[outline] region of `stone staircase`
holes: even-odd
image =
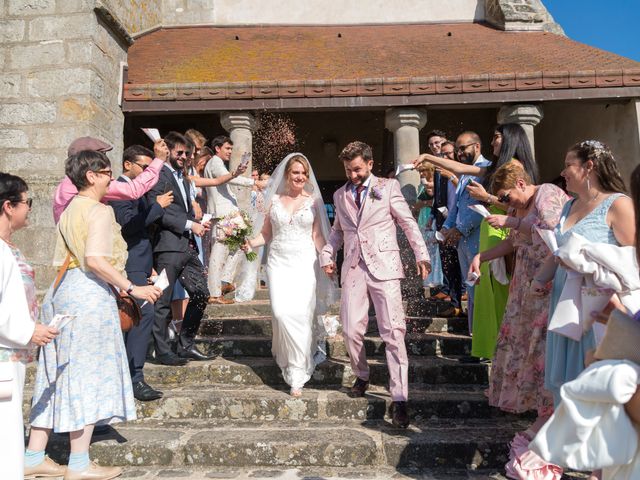
[[[109,433],[94,436],[90,455],[101,464],[133,467],[130,476],[140,469],[155,471],[178,469],[183,472],[232,469],[278,468],[321,469],[337,472],[349,471],[458,472],[464,478],[476,471],[501,471],[506,460],[507,446],[515,431],[526,428],[526,419],[505,415],[489,407],[483,392],[487,383],[487,366],[479,364],[461,364],[456,359],[470,351],[470,338],[462,333],[466,328],[466,318],[409,317],[406,343],[410,356],[410,412],[413,424],[406,430],[396,429],[390,424],[387,412],[390,403],[383,343],[375,333],[367,334],[366,346],[371,366],[371,388],[365,398],[351,399],[346,392],[354,379],[340,334],[327,342],[329,359],[319,366],[300,399],[291,398],[271,355],[271,320],[266,291],[261,290],[257,300],[243,304],[209,306],[198,339],[200,349],[218,355],[215,360],[176,367],[147,364],[145,371],[147,383],[164,391],[164,399],[138,404],[139,421],[115,425]],[[53,435],[48,449],[53,458],[65,463],[68,453],[67,435]],[[35,366],[28,368],[24,408],[27,413]]]

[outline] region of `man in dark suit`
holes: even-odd
[[[163,211],[173,200],[173,192],[157,196],[155,202],[149,204],[145,197],[136,200],[110,201],[128,248],[128,258],[125,268],[128,278],[133,284],[143,286],[148,284],[148,278],[152,275],[153,263],[153,254],[148,232],[148,227],[163,215]],[[162,397],[162,392],[155,390],[145,382],[143,370],[147,351],[155,316],[153,305],[148,303],[142,307],[143,302],[139,301],[142,315],[141,323],[124,334],[128,360],[135,398],[142,401],[154,400]],[[132,145],[123,152],[123,174],[118,178],[118,182],[131,182],[149,166],[155,154],[141,145]],[[165,161],[168,156],[168,149],[164,145],[155,156]]]
[[[203,265],[199,259],[194,236],[201,236],[209,229],[209,225],[196,222],[190,195],[191,183],[184,175],[185,164],[190,155],[187,148],[188,142],[181,133],[171,132],[163,138],[170,152],[169,161],[161,169],[158,182],[147,194],[150,203],[155,202],[157,197],[169,191],[173,191],[174,201],[164,209],[162,216],[156,222],[153,238],[154,268],[159,273],[166,269],[169,285],[155,305],[155,319],[153,330],[157,362],[167,365],[177,365],[187,360],[205,360],[210,359],[195,347],[195,339],[209,296],[206,277]],[[177,355],[173,353],[169,342],[167,326],[171,319],[170,305],[173,288],[178,278],[190,297],[180,333],[177,340],[176,351]]]

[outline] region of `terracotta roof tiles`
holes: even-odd
[[[128,83],[125,87],[125,100],[260,98],[398,95],[418,95],[448,93],[634,86],[640,86],[640,63],[551,33],[543,32],[511,32],[499,31],[483,24],[430,24],[426,25],[236,27],[178,27],[157,30],[138,38],[129,51]]]

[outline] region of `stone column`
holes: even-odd
[[[229,170],[233,171],[240,163],[243,152],[252,152],[252,133],[256,130],[258,123],[254,115],[248,112],[222,112],[220,115],[220,122],[223,128],[228,132],[233,144],[233,151],[230,161]],[[249,204],[250,193],[248,188],[243,188],[231,186],[236,194],[241,208],[247,208]],[[248,177],[251,173],[252,167],[252,158],[244,175]]]
[[[417,108],[391,108],[386,111],[385,120],[385,127],[394,134],[394,158],[396,166],[412,163],[420,155],[419,130],[425,126],[427,119],[426,110]],[[401,283],[402,294],[407,303],[407,312],[413,312],[423,303],[424,297],[422,281],[418,275],[415,265],[415,257],[406,236],[398,228],[398,242],[400,249],[400,253],[406,277]],[[402,192],[405,198],[410,205],[416,202],[418,185],[420,181],[419,174],[414,170],[407,170],[400,173],[397,178],[400,183]]]
[[[395,166],[412,163],[420,154],[419,131],[425,126],[427,119],[427,115],[425,109],[413,108],[391,108],[386,110],[385,121],[385,127],[394,134],[394,154]],[[415,202],[417,194],[417,188],[419,184],[419,174],[414,170],[407,170],[400,173],[397,178],[401,185],[403,194],[410,204]]]
[[[518,105],[510,105],[504,106],[499,110],[497,118],[499,124],[514,123],[520,124],[525,131],[529,140],[532,152],[535,159],[535,151],[534,128],[544,118],[542,107],[535,105],[529,105],[522,104]]]

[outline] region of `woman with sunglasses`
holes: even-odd
[[[58,332],[55,328],[36,323],[38,311],[33,269],[17,247],[13,244],[12,233],[27,226],[32,203],[32,199],[27,197],[28,186],[22,178],[6,173],[0,172],[0,433],[0,468],[3,474],[3,479],[15,480],[23,478],[24,443],[23,438],[23,390],[26,364],[32,361],[35,347],[44,345],[54,339]],[[53,462],[49,461],[52,467],[62,474],[65,470]]]
[[[513,445],[526,445],[553,412],[553,398],[544,386],[545,345],[550,295],[538,296],[531,288],[531,281],[538,270],[552,254],[534,227],[550,230],[558,223],[563,208],[569,197],[559,188],[551,184],[535,185],[521,166],[515,162],[508,162],[493,174],[492,190],[509,208],[508,215],[491,215],[485,220],[493,227],[507,227],[511,229],[509,237],[493,247],[475,256],[469,271],[481,275],[480,264],[514,253],[516,257],[514,271],[510,282],[508,298],[497,340],[495,354],[492,364],[488,395],[490,404],[506,412],[518,414],[534,410],[539,418],[526,432],[516,435]],[[521,470],[520,457],[521,451],[512,450],[506,471]]]
[[[64,480],[110,479],[120,475],[122,469],[115,467],[100,467],[90,462],[88,451],[94,426],[136,419],[136,412],[126,352],[120,327],[120,320],[112,287],[153,304],[162,292],[156,286],[135,286],[123,275],[127,254],[127,246],[121,235],[112,208],[101,203],[112,180],[111,164],[103,152],[83,151],[67,159],[65,172],[79,192],[60,217],[54,254],[54,265],[60,266],[68,259],[68,268],[59,285],[52,285],[43,301],[41,321],[48,325],[56,314],[73,315],[56,340],[42,349],[39,358],[30,417],[31,429],[28,448],[25,454],[25,479],[51,475],[43,455],[51,432],[69,432],[71,449]]]

